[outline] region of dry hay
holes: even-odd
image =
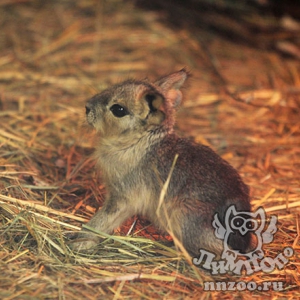
[[[1,221],[0,240],[0,299],[7,299],[203,299],[247,299],[258,298],[291,299],[299,298],[299,265],[300,147],[299,96],[300,92],[299,61],[282,57],[271,51],[260,51],[223,40],[206,31],[191,32],[182,28],[174,30],[158,21],[165,16],[153,12],[141,11],[132,4],[116,0],[101,2],[84,0],[76,1],[5,1],[0,1],[1,26],[0,41],[0,210]],[[168,243],[169,237],[161,235],[143,219],[130,220],[113,236],[106,238],[95,253],[88,255],[73,253],[68,246],[68,235],[79,230],[101,204],[105,190],[98,178],[90,155],[93,149],[93,137],[84,126],[84,103],[87,98],[111,84],[128,77],[158,76],[185,66],[194,74],[185,93],[186,101],[178,116],[177,129],[182,134],[209,145],[236,167],[251,188],[253,209],[263,205],[267,212],[278,216],[278,231],[273,242],[264,247],[266,255],[274,257],[287,246],[293,247],[295,254],[284,268],[268,274],[258,272],[241,279],[258,283],[280,281],[284,282],[284,291],[248,292],[244,291],[224,292],[203,292],[202,280],[212,280],[194,267]]]

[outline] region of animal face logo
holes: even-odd
[[[212,224],[215,229],[215,236],[223,241],[223,246],[222,259],[234,260],[239,256],[243,256],[249,259],[263,258],[264,256],[262,245],[272,242],[274,234],[277,230],[276,224],[277,220],[277,216],[271,216],[270,220],[267,225],[265,210],[261,207],[254,212],[237,211],[234,204],[227,209],[224,220],[225,227],[223,226],[217,214],[214,215],[214,219]],[[242,249],[241,241],[247,236],[247,239],[251,238],[251,246],[247,249]]]
[[[255,231],[258,227],[259,225],[257,221],[253,219],[245,219],[244,217],[240,216],[236,216],[231,220],[230,224],[230,228],[231,226],[232,230],[238,230],[243,237],[247,232],[251,231]]]
[[[280,253],[274,258],[265,256],[262,248],[263,244],[267,244],[273,241],[274,234],[277,230],[276,226],[277,220],[277,216],[272,216],[267,220],[265,210],[261,207],[253,212],[241,211],[237,211],[233,204],[226,211],[221,221],[216,213],[212,224],[215,230],[215,236],[223,241],[223,251],[220,258],[219,256],[215,261],[216,255],[203,249],[200,249],[200,254],[199,258],[195,257],[193,259],[194,264],[210,271],[212,275],[230,273],[240,275],[244,273],[248,275],[261,271],[268,273],[272,272],[276,267],[281,271],[289,260],[287,259],[294,255],[294,251],[292,247],[285,247],[282,253]],[[252,245],[249,248],[249,241],[252,241]]]

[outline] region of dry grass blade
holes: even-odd
[[[24,208],[32,208],[36,210],[51,214],[53,214],[59,217],[67,217],[67,218],[76,220],[81,222],[85,222],[88,220],[87,219],[80,217],[67,213],[52,209],[46,206],[40,204],[36,202],[28,200],[22,200],[0,194],[0,199],[4,200],[7,202],[13,203]]]

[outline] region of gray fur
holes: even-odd
[[[95,155],[97,163],[107,189],[107,196],[104,205],[95,215],[87,225],[99,231],[110,234],[127,219],[136,214],[144,215],[159,228],[171,232],[184,246],[191,255],[197,256],[200,248],[220,254],[222,250],[222,241],[215,237],[212,224],[214,213],[218,213],[221,221],[224,217],[225,211],[230,205],[235,204],[238,210],[250,211],[249,191],[235,169],[208,147],[180,138],[173,132],[174,118],[176,106],[180,103],[182,94],[179,90],[187,77],[187,73],[184,69],[159,79],[154,83],[147,81],[126,81],[100,93],[87,102],[87,122],[95,128],[99,135],[99,140]],[[92,233],[87,231],[79,234],[78,240],[74,243],[73,248],[79,250],[87,250],[97,245],[98,241]],[[162,206],[158,206],[162,188],[167,179],[176,154],[178,156]],[[250,238],[243,239],[239,236],[237,240],[233,239],[230,246],[246,250],[249,246]],[[115,103],[125,108],[128,114],[117,118],[110,109]]]

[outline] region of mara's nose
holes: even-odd
[[[88,100],[85,106],[86,112],[86,119],[89,124],[92,125],[94,124],[96,116],[95,107],[95,106],[91,98],[90,100]]]
[[[92,108],[93,104],[92,106],[91,100],[88,100],[85,107],[86,111],[86,115],[87,115],[91,112]]]
[[[91,110],[91,109],[87,104],[85,107],[86,111],[86,115],[88,115]]]

